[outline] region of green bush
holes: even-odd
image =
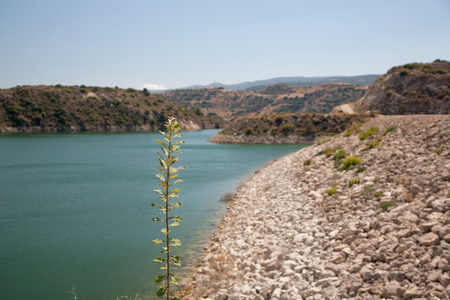
[[[309,166],[315,163],[314,162],[311,158],[309,159],[308,159],[304,161],[303,160],[303,164],[306,166]]]
[[[281,129],[281,133],[285,134],[283,135],[288,135],[292,130],[292,126],[290,125],[283,125]]]
[[[317,143],[317,145],[321,145],[331,140],[331,138],[326,138],[324,139],[323,139]]]
[[[371,127],[366,131],[368,132],[363,132],[359,135],[359,139],[362,140],[364,140],[373,135],[373,134],[378,132],[379,131],[378,127]]]
[[[341,150],[339,151],[333,156],[333,160],[336,160],[334,161],[339,162],[344,159],[347,155],[345,150]]]
[[[365,167],[361,167],[357,169],[356,172],[356,173],[360,173],[364,172],[367,168]]]
[[[410,74],[410,72],[406,69],[402,69],[400,72],[400,76],[406,76]]]
[[[248,127],[245,132],[245,135],[249,136],[247,135],[252,135],[253,133],[253,129],[250,127]]]
[[[349,157],[347,157],[347,158],[343,160],[343,164],[340,170],[347,170],[352,166],[354,166],[362,162],[362,158],[353,156]]]
[[[435,153],[438,155],[440,155],[444,149],[444,147],[442,144],[441,146],[435,149]]]
[[[370,142],[365,149],[365,150],[369,150],[379,145],[379,140],[380,139],[376,138]]]
[[[351,187],[355,184],[360,184],[360,179],[358,178],[350,180],[349,181],[348,186]]]
[[[389,207],[396,205],[396,200],[392,201],[385,201],[381,203],[380,202],[379,208],[384,209],[382,210],[387,211]]]
[[[277,126],[281,125],[281,124],[283,121],[283,117],[282,116],[278,116],[277,118],[276,116],[275,122]]]
[[[360,132],[360,128],[362,125],[363,124],[359,124],[355,125],[346,130],[343,135],[345,137],[347,137],[355,133],[356,133]]]
[[[375,191],[374,196],[378,198],[381,197],[386,196],[381,192],[376,192]]]
[[[331,188],[326,191],[328,196],[330,196],[334,195],[337,191],[337,189],[333,188]]]
[[[396,129],[395,127],[390,127],[386,129],[383,134],[384,136],[388,134],[390,132]]]

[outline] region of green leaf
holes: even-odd
[[[177,247],[181,246],[181,241],[178,239],[171,239],[172,243],[171,245],[170,243],[170,246]]]
[[[160,140],[156,140],[156,142],[167,148],[168,147],[164,142]]]
[[[171,281],[171,283],[176,284],[174,285],[178,285],[179,284],[179,280],[178,276],[176,276],[170,275]]]
[[[174,179],[180,176],[178,174],[174,174],[170,176],[169,179],[170,180]]]
[[[162,190],[153,189],[153,191],[162,195],[164,195],[164,192],[163,194]]]
[[[171,297],[170,300],[180,300],[180,298],[176,297]]]
[[[162,228],[164,229],[161,229],[161,231],[164,235],[168,235],[166,234],[170,233],[170,229],[168,232],[166,228]]]
[[[161,181],[166,182],[166,180],[162,174],[156,174],[155,177],[159,178]]]
[[[183,180],[176,180],[176,181],[170,184],[169,186],[173,186],[175,184],[183,182]]]
[[[169,223],[169,227],[176,227],[180,226],[180,223],[176,221],[174,222],[170,224]]]
[[[157,275],[154,281],[157,285],[158,284],[165,278],[165,276],[161,276]]]
[[[166,221],[159,218],[152,218],[152,221],[156,221],[163,222]]]
[[[165,172],[167,171],[159,166],[154,166],[157,168],[163,173],[167,173]]]
[[[179,221],[183,220],[181,216],[171,216],[173,217],[170,217],[168,218],[175,221]]]
[[[152,240],[153,244],[161,244],[164,242],[160,239],[154,239],[156,240]]]
[[[176,256],[171,256],[172,262],[173,264],[177,266],[181,266],[181,264],[180,259],[178,255],[174,255]]]
[[[165,261],[165,259],[161,257],[157,257],[157,258],[152,260],[155,262],[160,263],[164,263]]]
[[[156,296],[159,297],[163,297],[165,294],[167,290],[167,287],[162,287],[156,292]]]
[[[177,141],[179,142],[175,142],[174,145],[183,144],[186,142],[184,141]]]
[[[178,133],[172,136],[174,137],[171,138],[178,138],[184,136],[182,134]]]
[[[166,156],[168,157],[169,155],[169,151],[165,148],[161,148]]]

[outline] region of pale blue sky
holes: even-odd
[[[228,84],[287,76],[317,76],[383,74],[393,66],[411,62],[429,62],[438,58],[450,60],[450,0],[315,0],[307,1],[259,0],[255,1],[239,0],[220,1],[216,0],[135,0],[124,1],[108,0],[0,0],[0,89],[18,85],[59,84],[67,85],[112,86],[141,88],[155,84],[170,88],[184,87],[195,84],[208,84],[214,81]]]

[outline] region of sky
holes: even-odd
[[[450,60],[450,0],[292,0],[225,0],[119,0],[0,0],[0,88],[8,88],[20,85],[79,85],[144,89],[171,89],[216,82],[228,84],[290,76],[349,76],[371,74],[383,74],[392,67],[412,62],[431,62],[437,59]]]

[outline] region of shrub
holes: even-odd
[[[292,126],[290,125],[283,125],[281,129],[281,133],[282,133],[286,135],[288,135],[292,130]]]
[[[396,129],[395,127],[390,127],[386,129],[383,134],[384,136],[388,134],[390,132]]]
[[[333,156],[333,160],[336,160],[334,161],[339,162],[344,159],[347,155],[345,150],[341,150],[339,151]]]
[[[157,153],[161,165],[156,167],[162,172],[155,175],[160,181],[161,190],[153,190],[159,195],[158,197],[164,203],[160,204],[152,203],[151,207],[157,207],[164,215],[164,219],[156,218],[152,218],[153,221],[166,223],[164,227],[161,231],[165,237],[164,241],[160,239],[156,239],[152,241],[155,244],[164,244],[162,252],[166,258],[158,257],[152,261],[162,264],[161,270],[166,270],[165,275],[161,276],[157,275],[154,281],[158,284],[164,281],[165,284],[158,289],[156,293],[157,298],[166,295],[168,300],[170,296],[170,283],[178,285],[178,276],[174,276],[170,271],[170,265],[181,266],[179,255],[170,256],[170,247],[177,247],[181,246],[181,240],[169,237],[171,227],[180,226],[179,222],[183,219],[179,216],[170,216],[169,212],[181,206],[181,202],[173,203],[169,203],[170,199],[174,197],[179,198],[179,188],[170,189],[173,185],[183,181],[178,179],[172,182],[172,180],[178,178],[178,174],[176,174],[180,169],[184,169],[184,166],[176,168],[172,166],[178,161],[178,156],[183,151],[173,154],[180,149],[180,144],[185,142],[183,141],[174,142],[173,140],[183,136],[178,133],[179,128],[179,124],[175,122],[173,117],[170,117],[165,125],[167,129],[167,133],[162,132],[165,141],[156,140],[157,143],[161,144],[161,149],[164,154]],[[170,298],[174,300],[179,298]]]
[[[354,166],[362,162],[362,158],[353,156],[349,157],[347,157],[347,158],[343,160],[343,164],[340,170],[347,170],[352,166]]]
[[[387,211],[389,207],[396,205],[396,200],[392,201],[384,201],[380,203],[379,208],[384,209],[382,210]]]
[[[365,187],[362,192],[362,194],[369,194],[373,192],[373,188],[369,187]]]
[[[358,178],[350,180],[349,181],[348,186],[351,187],[355,184],[360,184],[360,179]]]
[[[303,162],[304,165],[307,166],[314,164],[314,162],[311,158],[309,159],[308,159],[304,161]]]
[[[374,196],[378,198],[381,197],[386,196],[381,192],[376,192],[375,191]]]
[[[364,172],[367,168],[365,167],[361,167],[357,169],[356,172],[356,173],[360,173]]]
[[[355,125],[346,130],[343,135],[345,137],[347,137],[355,133],[356,133],[360,132],[360,128],[362,125],[363,124],[359,124]]]
[[[253,133],[253,129],[250,127],[248,127],[245,132],[245,135],[249,136],[247,135],[252,135]]]
[[[443,150],[444,150],[444,146],[442,144],[441,146],[435,149],[435,153],[438,155],[440,155]]]
[[[326,138],[324,139],[323,139],[317,143],[317,145],[321,145],[331,140],[331,138]]]
[[[283,121],[283,117],[282,116],[278,116],[277,118],[276,116],[275,122],[277,126],[281,125],[281,124]]]
[[[379,139],[377,138],[373,140],[367,145],[367,148],[366,146],[365,150],[369,150],[379,145]]]
[[[366,131],[368,132],[363,132],[359,135],[359,139],[362,140],[364,140],[371,136],[375,133],[379,131],[378,127],[371,127]]]
[[[410,74],[410,72],[406,69],[402,69],[400,72],[400,76],[406,76]]]
[[[334,188],[339,185],[338,184],[337,182],[336,182],[334,182],[331,187]]]
[[[334,195],[337,191],[337,189],[333,188],[331,188],[326,191],[328,196],[330,196]]]

